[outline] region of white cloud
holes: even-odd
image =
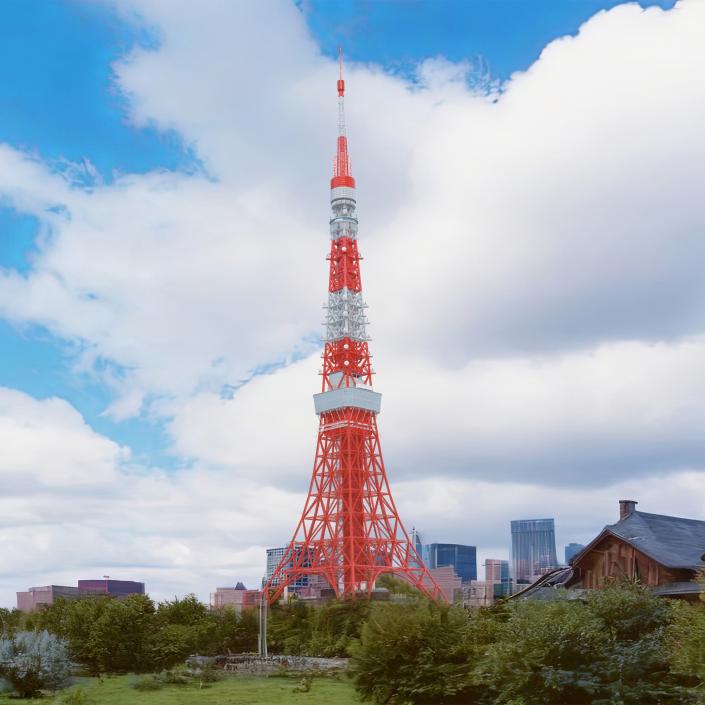
[[[0,476],[4,493],[12,495],[20,487],[39,484],[46,488],[70,488],[79,491],[81,486],[99,484],[111,479],[117,465],[129,460],[129,451],[92,431],[77,412],[63,400],[54,398],[39,402],[17,391],[0,388],[0,446],[3,450],[0,456]]]
[[[264,546],[280,541],[280,534],[289,532],[287,520],[303,498],[260,483],[246,473],[222,472],[202,467],[170,473],[134,466],[125,450],[91,430],[72,406],[58,399],[37,400],[17,391],[0,388],[0,439],[3,445],[0,473],[3,488],[0,505],[0,605],[14,604],[14,591],[33,585],[62,582],[74,583],[77,578],[104,575],[145,580],[151,593],[159,598],[195,590],[205,599],[216,583],[230,583],[242,577],[254,585],[264,570]]]
[[[380,379],[376,389],[384,393],[379,425],[389,471],[404,479],[436,474],[582,486],[694,467],[705,467],[705,340],[699,338],[671,343],[611,343],[588,351],[538,357],[477,359],[458,369],[449,369],[417,355],[395,360],[391,351],[382,347],[378,365]],[[316,427],[311,400],[319,359],[314,356],[267,376],[257,377],[231,400],[203,392],[179,408],[170,426],[177,452],[225,467],[255,469],[259,476],[293,487],[304,487],[306,470],[312,464]]]
[[[153,597],[164,598],[194,590],[203,600],[214,587],[241,579],[256,586],[264,568],[264,549],[288,538],[303,501],[303,494],[286,492],[271,485],[256,471],[217,470],[206,466],[170,473],[136,467],[124,458],[114,443],[90,431],[72,406],[58,400],[36,400],[15,391],[0,389],[2,416],[23,424],[22,447],[30,446],[46,468],[58,457],[73,458],[79,467],[98,450],[95,467],[106,466],[86,484],[77,486],[73,475],[17,484],[0,498],[0,605],[12,606],[16,590],[47,583],[74,584],[77,578],[108,574],[118,578],[145,580]],[[493,549],[494,557],[507,557],[502,543],[508,539],[508,520],[520,516],[555,515],[560,546],[567,541],[588,541],[603,525],[616,519],[616,499],[629,496],[641,500],[640,509],[692,516],[705,514],[705,472],[685,471],[652,478],[612,482],[586,489],[540,487],[536,484],[433,476],[394,482],[396,501],[404,522],[422,528],[426,539],[462,541]],[[3,488],[7,489],[6,467],[20,468],[7,459],[2,466]],[[64,446],[58,452],[54,439],[60,432]]]
[[[376,337],[396,342],[395,359],[410,349],[455,367],[475,357],[544,351],[630,338],[657,340],[699,333],[703,326],[703,284],[697,264],[703,254],[705,215],[698,206],[705,177],[705,139],[698,120],[705,107],[705,67],[700,50],[701,2],[686,2],[670,13],[627,5],[595,16],[576,37],[554,41],[530,70],[514,76],[496,103],[471,93],[457,80],[464,70],[435,59],[420,68],[424,88],[410,92],[404,82],[365,65],[348,68],[350,138],[359,182],[366,285]],[[213,176],[159,173],[125,177],[87,193],[58,187],[35,163],[10,178],[9,194],[35,213],[43,202],[64,202],[70,217],[49,219],[55,233],[27,279],[7,273],[0,284],[5,316],[48,324],[58,335],[82,339],[101,356],[127,368],[130,402],[114,407],[119,416],[136,412],[141,394],[177,395],[240,380],[260,364],[286,359],[305,337],[320,330],[320,301],[325,284],[325,198],[335,122],[332,62],[319,56],[298,11],[286,3],[245,5],[213,2],[206,7],[136,0],[118,5],[159,28],[159,50],[138,49],[116,65],[117,84],[129,96],[133,121],[180,131]],[[269,42],[258,40],[265,26]]]

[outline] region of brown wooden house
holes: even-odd
[[[619,579],[636,579],[659,595],[696,601],[704,586],[694,581],[697,572],[705,567],[705,521],[635,511],[637,501],[620,500],[620,521],[606,527],[579,553],[572,559],[569,567],[550,572],[516,596],[521,598],[550,599],[553,588],[562,587],[575,590],[600,588]]]
[[[637,579],[658,594],[695,600],[702,587],[693,581],[697,571],[705,566],[703,559],[705,552],[705,521],[642,512],[636,510],[637,502],[630,500],[620,500],[620,521],[604,528],[571,562],[572,575],[565,583],[566,588],[599,588],[610,582],[623,578]]]

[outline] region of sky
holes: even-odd
[[[559,551],[570,541],[585,542],[617,517],[617,500],[635,498],[642,510],[705,519],[705,286],[700,267],[705,251],[704,4],[696,0],[626,3],[614,0],[318,1],[242,3],[175,0],[5,0],[0,28],[0,283],[0,605],[12,606],[16,589],[105,575],[142,580],[157,599],[194,592],[202,598],[222,584],[259,584],[266,548],[289,541],[308,488],[317,426],[310,394],[317,391],[326,285],[327,192],[337,124],[337,46],[345,47],[348,137],[358,189],[363,275],[378,391],[384,393],[380,432],[390,481],[403,521],[428,540],[477,544],[480,559],[508,557],[510,519],[555,516]]]

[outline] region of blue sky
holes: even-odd
[[[67,171],[67,162],[80,165],[87,160],[97,171],[97,177],[109,183],[116,173],[141,173],[156,169],[189,170],[198,166],[195,155],[176,132],[131,126],[127,120],[125,98],[116,89],[110,64],[137,46],[157,46],[158,40],[153,32],[120,19],[105,6],[70,0],[48,3],[43,0],[5,0],[0,35],[0,140],[45,159],[58,171]],[[300,3],[312,33],[324,53],[333,56],[341,43],[352,60],[379,63],[389,71],[410,74],[415,63],[440,54],[453,61],[484,59],[495,77],[505,80],[514,71],[527,69],[550,39],[573,32],[596,11],[619,4],[614,0],[506,0],[482,2],[447,1],[334,2],[314,0]],[[132,447],[139,457],[168,466],[179,462],[164,452],[166,445],[162,425],[146,419],[116,423],[101,415],[112,398],[112,392],[96,378],[74,372],[72,366],[80,341],[60,341],[36,325],[17,328],[5,321],[0,324],[0,343],[5,363],[0,369],[0,384],[42,397],[58,395],[75,405],[96,430]],[[35,247],[36,218],[0,207],[0,266],[27,273]],[[674,0],[642,0],[641,4],[671,7]]]
[[[355,60],[376,62],[389,69],[412,74],[414,64],[428,57],[440,55],[454,62],[482,57],[494,76],[502,80],[508,78],[512,72],[525,69],[537,59],[544,46],[558,36],[575,33],[580,25],[597,12],[622,3],[618,0],[390,0],[381,3],[370,0],[342,0],[338,2],[303,0],[300,5],[307,8],[309,25],[325,53],[335,55],[337,45],[344,45],[346,53]],[[672,7],[676,0],[639,0],[642,6]]]

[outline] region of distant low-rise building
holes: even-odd
[[[31,587],[27,591],[17,592],[17,608],[24,612],[33,612],[44,607],[52,605],[58,598],[73,599],[80,597],[78,587],[53,585],[43,586]]]
[[[463,606],[468,607],[490,607],[494,602],[494,583],[486,581],[473,580],[468,584],[463,584],[462,589],[462,598]]]
[[[133,594],[145,595],[145,584],[141,582],[121,580],[116,580],[105,577],[101,579],[82,579],[78,580],[78,587],[79,593],[84,595],[95,594],[112,596],[118,598],[123,598]]]
[[[259,603],[260,591],[253,589],[248,590],[242,582],[238,582],[235,587],[217,587],[215,593],[211,593],[211,609],[219,609],[229,606],[239,613],[245,609],[256,608]]]
[[[491,559],[487,558],[485,562],[485,581],[492,584],[492,594],[494,600],[511,595],[513,590],[513,582],[511,577],[509,561],[501,559]]]
[[[17,608],[22,611],[29,612],[54,604],[58,598],[69,599],[75,599],[92,595],[103,595],[121,599],[133,594],[145,594],[145,587],[144,583],[132,581],[112,580],[106,577],[101,579],[79,580],[77,587],[53,585],[34,587],[30,587],[27,591],[17,592]]]
[[[429,572],[433,578],[448,602],[452,603],[462,599],[462,581],[455,571],[452,565],[435,568],[429,568]],[[425,583],[429,589],[433,589],[429,580]]]

